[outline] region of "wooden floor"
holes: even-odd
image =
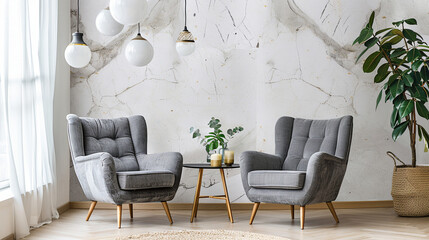
[[[291,220],[289,210],[282,211],[276,210],[259,210],[252,225],[248,224],[251,211],[239,210],[233,211],[235,223],[230,223],[226,211],[214,210],[200,210],[194,222],[190,223],[190,211],[184,210],[170,210],[174,221],[171,226],[163,210],[134,210],[134,219],[130,220],[128,210],[123,211],[122,229],[117,229],[116,216],[116,210],[95,210],[90,220],[85,222],[87,210],[79,209],[71,209],[61,215],[59,219],[50,224],[31,231],[31,235],[24,239],[114,239],[119,236],[125,236],[147,232],[188,229],[193,230],[220,229],[252,232],[282,236],[291,239],[398,239],[429,239],[429,218],[409,218],[397,217],[392,208],[370,208],[366,209],[337,209],[340,224],[335,224],[334,220],[328,210],[306,210],[305,230],[300,230],[299,212],[295,210],[295,219]]]

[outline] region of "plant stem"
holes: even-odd
[[[407,121],[409,121],[408,127],[410,138],[410,145],[412,157],[412,167],[416,167],[416,146],[415,148],[416,142],[416,120],[415,107],[414,105],[413,111],[411,115],[411,120],[409,115],[405,117]],[[377,43],[384,57],[387,61],[389,65],[392,70],[392,74],[395,74],[399,68],[400,64],[399,66],[395,68],[392,63],[390,58],[388,55],[381,46],[379,40]],[[404,37],[405,46],[407,50],[407,53],[409,50],[408,45],[405,38]],[[413,101],[416,102],[416,98],[412,98]],[[402,75],[398,77],[402,78]]]

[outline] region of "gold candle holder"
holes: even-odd
[[[220,154],[213,154],[211,155],[211,159],[210,164],[211,162],[211,167],[221,167],[222,163],[222,155]]]
[[[224,160],[225,165],[230,166],[234,164],[234,151],[225,151]]]

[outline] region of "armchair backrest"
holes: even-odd
[[[68,123],[68,131],[70,148],[73,160],[77,157],[102,152],[106,152],[112,155],[115,161],[116,171],[131,171],[139,169],[135,154],[141,153],[147,153],[147,132],[145,120],[142,116],[136,116],[111,119],[100,119],[80,117],[70,113],[67,117]]]
[[[289,170],[298,170],[305,171],[311,155],[317,152],[324,152],[335,156],[342,159],[347,162],[349,154],[352,136],[353,120],[352,116],[345,116],[337,119],[321,120],[312,120],[288,117],[281,117],[277,122],[275,129],[275,153],[285,159],[282,169]]]

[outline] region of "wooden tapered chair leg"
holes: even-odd
[[[330,211],[336,222],[337,223],[339,223],[339,221],[338,217],[336,213],[333,205],[332,202],[326,202],[327,205]]]
[[[117,216],[118,228],[121,228],[121,224],[122,210],[122,205],[117,205]]]
[[[92,201],[90,206],[86,220],[87,221],[89,220],[95,207],[97,203],[97,201]]]
[[[250,226],[252,224],[255,217],[255,216],[260,204],[260,202],[255,202],[253,208],[251,216],[249,223]]]
[[[133,204],[129,204],[129,208],[130,216],[131,220],[133,217]]]
[[[291,215],[291,219],[294,219],[294,205],[290,205]]]
[[[162,204],[166,213],[167,216],[170,222],[171,225],[173,222],[169,209],[167,202],[163,201]]]
[[[304,228],[305,216],[305,206],[300,206],[300,220],[301,230],[305,229]]]

